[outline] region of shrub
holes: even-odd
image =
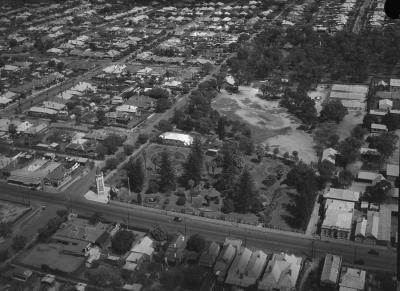
[[[147,134],[143,133],[139,134],[139,135],[137,139],[137,143],[139,144],[143,144],[147,142],[149,137],[148,136]]]
[[[176,204],[179,206],[184,206],[186,203],[186,198],[185,196],[181,196],[177,199]]]

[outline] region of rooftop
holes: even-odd
[[[343,267],[342,269],[340,281],[339,284],[341,289],[343,287],[352,288],[349,290],[364,290],[365,284],[366,275],[366,271],[365,270],[355,269],[356,268]]]
[[[360,193],[346,189],[344,189],[330,188],[329,191],[324,194],[324,198],[329,199],[334,199],[339,200],[356,202],[358,201],[360,197]]]
[[[325,259],[322,271],[321,278],[321,282],[326,283],[332,284],[336,284],[338,281],[340,272],[341,262],[342,260],[340,256],[333,255],[328,253],[325,257]]]

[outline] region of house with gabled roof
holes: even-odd
[[[274,254],[272,258],[269,262],[262,278],[258,285],[258,290],[263,291],[288,291],[295,290],[297,283],[303,264],[303,259],[294,255],[290,255],[283,253],[279,254]]]
[[[338,283],[339,278],[342,259],[340,256],[338,256],[330,254],[326,254],[322,271],[320,280],[321,286],[331,287],[336,288]]]
[[[201,255],[199,261],[199,265],[202,266],[209,268],[211,268],[214,264],[220,252],[221,248],[219,244],[215,242],[211,242],[207,250],[204,251]]]
[[[260,250],[253,252],[246,248],[242,248],[234,260],[228,273],[225,283],[231,285],[243,288],[247,288],[256,284],[261,275],[267,261],[267,255]]]
[[[230,266],[232,262],[235,257],[238,250],[236,247],[230,244],[225,244],[216,261],[214,267],[214,272],[217,277],[218,282],[224,282],[225,280],[226,275]]]

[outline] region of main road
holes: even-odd
[[[198,233],[211,240],[222,241],[228,236],[242,239],[246,246],[255,249],[259,249],[269,252],[279,252],[283,251],[304,256],[322,257],[327,253],[341,255],[346,263],[352,264],[356,261],[362,260],[365,264],[363,267],[373,268],[390,272],[396,272],[396,252],[385,247],[370,246],[346,241],[328,240],[320,240],[303,234],[252,227],[221,221],[157,210],[134,205],[112,202],[108,204],[95,203],[64,194],[57,194],[31,190],[27,188],[13,186],[2,182],[0,186],[0,199],[4,199],[19,202],[29,202],[70,208],[75,213],[89,216],[96,211],[101,213],[108,220],[128,224],[129,226],[148,229],[158,225],[169,231],[178,231],[187,235]],[[378,251],[378,255],[368,254],[371,247]],[[183,218],[182,222],[173,221],[174,216],[179,216]]]

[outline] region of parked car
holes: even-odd
[[[182,222],[182,218],[181,217],[175,216],[173,220],[175,222]]]

